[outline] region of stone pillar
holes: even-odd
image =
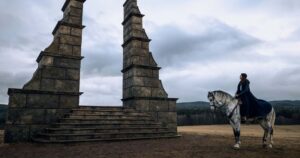
[[[8,93],[9,97],[9,103],[8,116],[5,129],[5,142],[22,142],[30,141],[32,136],[46,127],[55,122],[70,110],[79,106],[79,97],[82,93],[79,92],[80,82],[80,73],[81,61],[83,58],[81,55],[82,33],[84,26],[82,25],[83,9],[83,4],[86,0],[66,0],[62,10],[64,12],[62,20],[59,21],[52,33],[54,37],[53,42],[43,51],[39,55],[36,61],[38,62],[38,67],[30,81],[24,85],[23,89],[9,89]]]
[[[124,22],[122,23],[124,28],[124,32],[123,40],[124,38],[123,51],[123,106],[128,107],[132,107],[140,111],[149,113],[158,121],[169,127],[173,130],[177,130],[177,123],[176,104],[177,98],[168,98],[168,95],[163,87],[161,80],[159,78],[159,71],[160,69],[154,59],[151,52],[149,50],[149,44],[151,40],[148,37],[143,27],[143,19],[144,15],[140,11],[137,4],[137,0],[127,0],[124,4]]]

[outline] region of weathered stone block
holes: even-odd
[[[60,98],[60,108],[75,108],[79,106],[79,96],[66,96],[62,95]]]
[[[129,78],[127,81],[129,82],[132,81],[132,86],[145,86],[144,82],[142,77],[131,77],[133,78]]]
[[[159,78],[159,70],[152,70],[152,74],[154,78]]]
[[[171,123],[167,125],[169,130],[176,133],[178,131],[177,128],[177,123]]]
[[[142,48],[146,50],[149,50],[149,42],[142,42]]]
[[[152,111],[146,113],[148,114],[157,122],[159,122],[158,112],[150,112]]]
[[[49,128],[50,124],[44,124],[42,125],[29,125],[29,131],[30,129],[29,133],[30,132],[29,134],[32,139],[32,136],[35,136],[45,130],[45,128]]]
[[[55,80],[53,79],[41,79],[40,83],[41,81],[41,90],[46,91],[54,91],[55,89]]]
[[[161,97],[159,98],[164,97],[168,97],[168,96],[164,89],[160,88],[153,88],[151,89],[152,93],[151,92],[152,95],[150,96],[155,97]]]
[[[56,122],[59,122],[57,121],[65,116],[65,115],[70,113],[71,109],[46,109],[45,112],[45,124],[52,124]]]
[[[77,25],[82,25],[82,18],[80,17],[70,16],[67,21],[70,23]]]
[[[66,72],[66,79],[71,80],[79,80],[80,78],[80,70],[76,69],[67,69]]]
[[[72,28],[71,33],[72,34],[70,35],[77,36],[81,37],[82,35],[82,29],[74,28]]]
[[[81,47],[79,46],[73,46],[73,55],[76,56],[81,56]]]
[[[43,68],[42,72],[42,76],[43,78],[52,79],[65,79],[65,69],[61,68],[51,67],[47,67]]]
[[[37,90],[39,90],[41,85],[40,84],[41,73],[41,69],[39,68],[38,68],[33,75],[32,79],[23,86],[24,89]]]
[[[132,104],[138,111],[147,112],[145,111],[150,111],[149,106],[149,100],[134,100]]]
[[[133,96],[140,97],[151,97],[151,88],[145,87],[133,87],[131,88],[132,90]]]
[[[134,68],[132,69],[133,73],[130,77],[133,76],[143,77],[147,77],[154,78],[152,74],[152,70],[150,69],[136,68]]]
[[[75,8],[73,6],[70,10],[69,14],[72,16],[81,17],[82,15],[82,9],[78,8]]]
[[[158,112],[158,116],[160,121],[166,124],[176,124],[177,122],[177,113],[175,112]]]
[[[63,80],[56,80],[55,83],[55,89],[59,91],[66,92],[78,92],[79,90],[79,81]]]
[[[77,46],[81,45],[81,37],[73,36],[66,35],[62,35],[60,38],[61,45],[62,44],[77,45]]]
[[[12,94],[10,94],[9,99],[9,108],[21,108],[26,106],[26,94],[14,93]]]
[[[73,49],[72,45],[64,44],[60,44],[59,49],[59,53],[63,55],[72,55],[73,53]]]
[[[55,58],[54,63],[55,66],[62,67],[71,68],[75,68],[79,69],[80,67],[80,60],[76,59],[59,58],[58,58]]]
[[[71,27],[62,25],[60,25],[57,31],[57,33],[61,34],[65,34],[69,35],[71,31]]]
[[[176,101],[169,101],[169,111],[172,112],[176,112]]]
[[[53,65],[53,62],[54,58],[49,56],[43,56],[40,62],[39,61],[39,66],[43,66],[42,65],[46,66]]]
[[[20,125],[33,124],[44,124],[45,116],[45,110],[43,109],[9,109],[8,112],[8,124]]]
[[[167,112],[168,112],[169,108],[168,109],[169,105],[168,107],[168,101],[164,100],[150,100],[149,107],[151,112],[152,111]]]
[[[149,65],[153,66],[157,66],[157,64],[154,59],[152,53],[150,53],[149,58]]]
[[[29,127],[28,126],[16,125],[10,126],[12,125],[7,125],[5,128],[5,133],[4,142],[7,143],[13,143],[22,142],[26,142],[30,141]]]
[[[140,17],[132,16],[131,19],[131,23],[142,24],[142,18]]]
[[[137,48],[133,48],[135,49],[132,49],[126,53],[128,56],[141,56],[148,57],[149,55],[149,51],[144,49]]]
[[[44,119],[45,124],[50,124],[54,122],[56,122],[60,119],[59,118],[57,115],[57,110],[59,109],[46,109],[45,112],[45,121]]]
[[[132,40],[128,45],[128,46],[125,47],[136,48],[142,48],[142,42],[138,40]]]
[[[27,107],[33,108],[31,107],[40,108],[55,108],[59,107],[59,97],[58,95],[38,94],[29,94],[27,97]]]
[[[71,1],[70,1],[68,6],[66,7],[74,7],[79,8],[83,8],[83,3],[78,1],[73,0]]]

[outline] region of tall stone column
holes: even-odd
[[[131,107],[143,112],[146,112],[150,114],[158,121],[162,123],[176,131],[177,125],[176,104],[177,98],[168,98],[168,95],[163,87],[161,80],[159,78],[159,70],[161,69],[157,64],[154,59],[151,52],[149,50],[149,44],[151,40],[148,37],[143,27],[143,19],[144,15],[141,13],[137,4],[137,0],[127,0],[124,4],[124,20],[123,24],[124,30],[123,59],[123,105],[126,107]]]
[[[83,58],[81,55],[82,33],[84,26],[82,25],[83,9],[83,4],[86,0],[66,0],[62,9],[64,13],[62,20],[59,21],[52,33],[54,37],[53,42],[43,51],[39,55],[36,61],[38,62],[38,67],[30,81],[24,85],[23,89],[8,89],[9,99],[9,105],[8,116],[5,129],[5,142],[11,142],[30,141],[32,136],[46,127],[55,122],[65,114],[69,112],[71,109],[79,106],[79,96],[82,94],[79,92],[80,82],[80,73],[81,61]]]

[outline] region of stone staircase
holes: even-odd
[[[81,107],[76,109],[73,109],[71,113],[67,115],[49,128],[47,128],[42,132],[36,135],[33,139],[33,141],[43,143],[65,143],[80,142],[103,141],[118,141],[125,140],[146,139],[165,138],[169,138],[178,137],[174,131],[171,132],[168,128],[163,126],[161,123],[157,122],[148,114],[139,112],[133,109],[124,108],[120,107]]]

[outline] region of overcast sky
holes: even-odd
[[[295,100],[300,99],[300,0],[294,0],[162,0],[139,0],[139,5],[142,13],[146,15],[144,19],[144,26],[149,36],[152,40],[151,49],[158,64],[163,68],[160,75],[164,85],[170,97],[176,97],[180,98],[179,102],[205,100],[208,91],[220,89],[234,94],[241,72],[248,73],[252,91],[259,98],[270,100],[290,99]],[[53,39],[51,33],[58,20],[62,17],[61,8],[65,0],[7,0],[0,3],[0,11],[0,103],[8,103],[7,88],[21,88],[31,77],[37,66],[35,60],[39,53],[47,47]],[[81,98],[81,104],[88,105],[121,105],[122,81],[121,75],[122,57],[122,25],[123,11],[122,6],[125,0],[87,0],[85,4],[84,17],[84,23],[87,27],[84,31],[82,56],[86,56],[82,62],[81,89],[84,93]]]

